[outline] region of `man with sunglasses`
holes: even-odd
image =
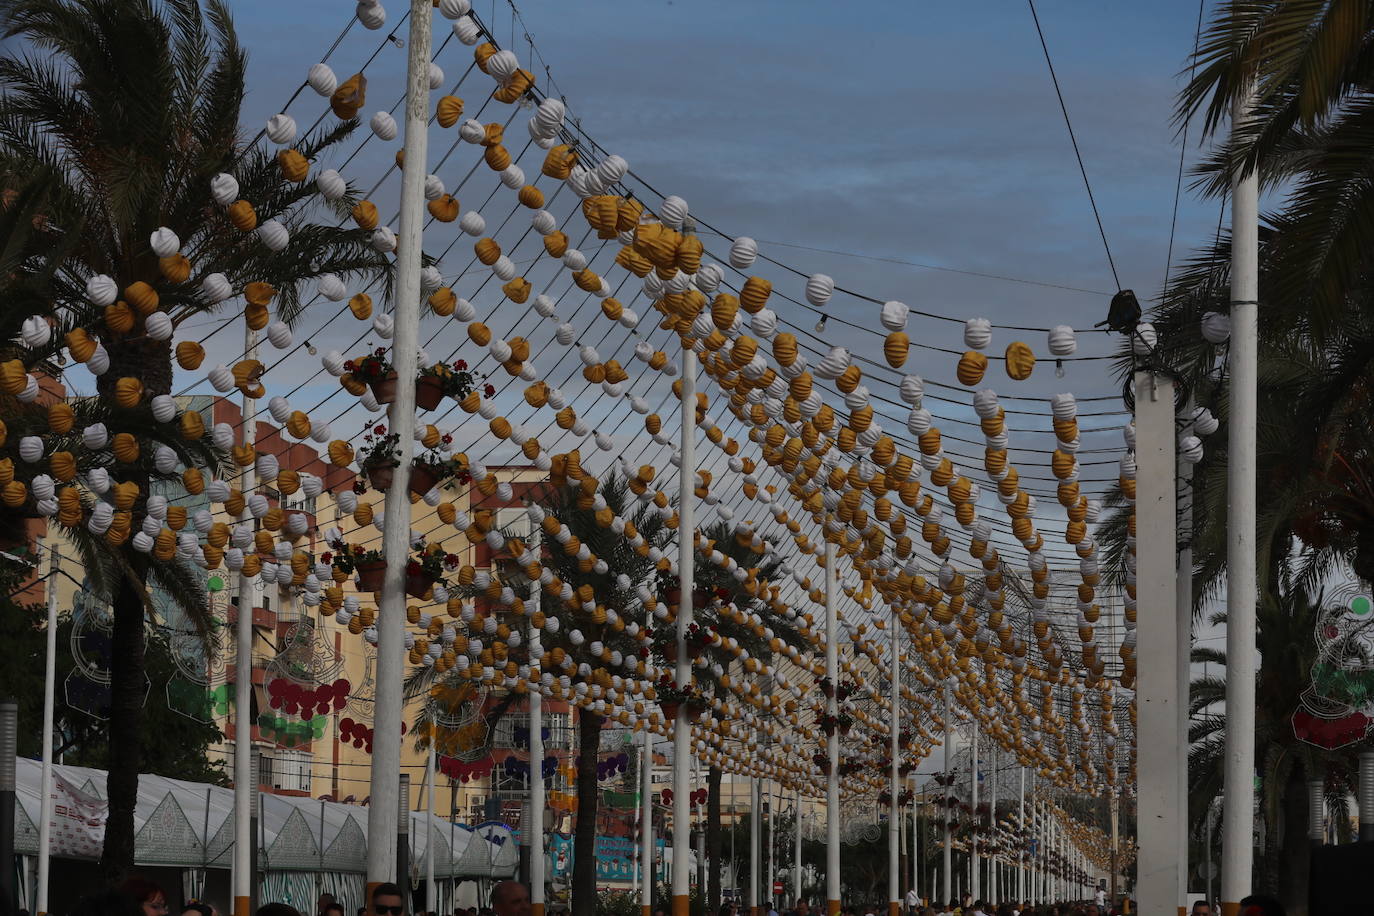
[[[400,887],[394,883],[387,882],[377,885],[373,892],[372,899],[371,916],[403,916],[404,910],[403,896]]]

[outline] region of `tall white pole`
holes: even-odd
[[[436,814],[435,800],[436,778],[436,754],[434,742],[431,741],[428,750],[426,766],[427,803],[425,836],[426,900],[426,909],[436,913],[440,912],[438,904],[438,894],[435,882],[435,847],[434,822]],[[522,829],[528,829],[527,825],[522,825]]]
[[[900,794],[900,741],[901,713],[899,633],[901,629],[897,617],[893,616],[888,622],[890,630],[890,733],[889,813],[888,836],[889,841],[888,860],[888,872],[889,910],[890,916],[900,916],[902,903],[900,864],[901,841],[900,834],[900,808],[898,798]]]
[[[399,437],[400,460],[384,502],[383,549],[387,562],[379,611],[374,712],[375,743],[371,767],[367,867],[368,896],[378,883],[406,878],[396,873],[401,736],[403,707],[405,601],[404,582],[411,535],[410,468],[416,422],[415,407],[423,219],[425,215],[424,183],[427,173],[427,138],[432,0],[410,0],[404,154],[401,182],[392,362],[399,377],[395,397],[389,409],[390,431]]]
[[[943,791],[944,795],[943,814],[943,870],[941,903],[947,904],[953,900],[952,835],[950,811],[949,803],[953,795],[951,782],[952,750],[952,740],[953,732],[951,716],[950,687],[947,682],[944,686],[943,697],[944,738],[943,747]]]
[[[681,361],[681,418],[679,453],[679,526],[678,530],[680,602],[676,618],[676,641],[677,655],[675,679],[678,686],[685,689],[692,683],[691,659],[687,651],[686,636],[693,612],[694,552],[695,525],[694,516],[695,434],[697,355],[694,350],[684,348]],[[672,916],[689,916],[690,872],[689,856],[691,729],[685,710],[680,710],[674,725],[673,802]]]
[[[977,847],[981,823],[979,809],[979,750],[978,746],[979,726],[977,719],[973,717],[971,729],[971,753],[970,784],[973,830],[970,838],[969,851],[970,891],[975,901],[981,900],[980,855]]]
[[[838,728],[827,737],[827,755],[829,770],[827,777],[826,916],[836,916],[840,911],[840,844],[839,741]],[[828,714],[833,717],[838,714],[838,648],[837,625],[837,553],[835,544],[827,538],[825,545],[824,591],[825,607],[825,672],[832,689],[826,705]]]
[[[991,854],[989,864],[988,898],[990,902],[998,901],[998,855],[996,851],[999,841],[999,835],[996,811],[997,795],[997,749],[994,742],[990,749],[990,769],[991,779],[988,792],[990,813],[990,841],[994,850]]]
[[[37,874],[36,909],[39,916],[48,914],[51,829],[53,813],[53,779],[52,775],[56,661],[57,613],[57,589],[60,560],[60,554],[54,537],[50,548],[50,572],[46,588],[46,651],[43,708],[41,787]]]
[[[534,676],[529,690],[530,764],[530,823],[521,828],[530,831],[530,885],[531,916],[543,916],[545,905],[546,866],[544,825],[545,807],[545,784],[543,772],[544,748],[542,733],[542,686]],[[542,656],[541,628],[533,626],[529,627],[528,648],[532,664]],[[540,611],[542,588],[539,580],[530,582],[528,605],[532,617]],[[536,557],[540,556],[542,540],[540,525],[532,523],[528,547]]]
[[[749,879],[747,887],[746,903],[750,916],[759,916],[759,887],[762,862],[760,839],[760,788],[757,776],[749,776],[750,804],[749,829]]]
[[[915,778],[913,773],[910,783],[912,796],[911,831],[911,853],[912,857],[911,868],[911,885],[919,897],[922,884],[920,880],[921,868],[919,819],[920,806],[917,795]]]
[[[1176,913],[1183,890],[1178,848],[1182,816],[1178,756],[1186,756],[1186,748],[1178,746],[1178,723],[1181,701],[1177,672],[1176,555],[1176,443],[1174,386],[1170,379],[1142,371],[1135,374],[1137,583],[1138,624],[1137,742],[1139,867],[1137,892],[1142,913]]]
[[[1192,536],[1193,518],[1192,465],[1178,458],[1177,465],[1179,547],[1176,566],[1176,660],[1179,702],[1176,716],[1178,797],[1183,804],[1188,797],[1189,759],[1189,702],[1191,673],[1193,564]],[[1181,893],[1187,892],[1189,842],[1187,817],[1179,817],[1177,821],[1178,836],[1176,840]],[[1190,398],[1184,420],[1191,423],[1192,403]],[[1111,800],[1115,806],[1113,786]],[[1111,884],[1115,885],[1114,874]]]
[[[233,916],[249,916],[252,908],[252,840],[251,811],[258,778],[252,770],[252,730],[251,703],[253,628],[252,619],[256,598],[256,585],[252,578],[240,572],[238,579],[238,600],[235,638],[234,775],[234,840],[232,856]],[[256,400],[245,393],[242,400],[243,444],[248,449],[253,449],[256,441]],[[242,468],[239,485],[245,498],[256,489],[256,468],[253,462]],[[256,361],[258,354],[258,331],[245,327],[245,354],[248,359]],[[252,517],[246,507],[239,515],[239,524],[248,523]]]
[[[1226,737],[1225,744],[1221,884],[1223,916],[1233,916],[1252,885],[1254,822],[1256,631],[1257,576],[1256,559],[1256,511],[1258,312],[1258,177],[1255,170],[1243,175],[1238,167],[1232,176],[1231,321],[1227,465],[1228,483],[1227,533],[1227,616]],[[1233,108],[1233,131],[1249,120],[1254,84],[1246,84],[1237,95]]]
[[[640,768],[640,820],[641,824],[640,849],[640,898],[641,916],[650,916],[652,907],[651,903],[655,876],[655,851],[652,812],[652,731],[647,721],[642,721],[642,748]]]
[[[1026,875],[1026,850],[1025,846],[1028,835],[1025,817],[1025,783],[1026,771],[1024,766],[1019,768],[1020,784],[1018,800],[1017,866],[1017,901],[1022,903],[1027,900]]]
[[[802,899],[802,797],[800,787],[795,792],[794,825],[793,902],[793,906]]]

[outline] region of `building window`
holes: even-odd
[[[259,785],[270,786],[275,789],[309,793],[311,789],[311,772],[313,757],[310,753],[298,750],[276,749],[271,754],[259,753]]]

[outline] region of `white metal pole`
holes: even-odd
[[[749,877],[746,901],[750,916],[759,916],[759,881],[762,865],[760,842],[760,789],[757,777],[750,776],[749,780],[750,792],[749,841],[748,859],[749,863]]]
[[[1025,846],[1028,836],[1025,818],[1025,783],[1026,771],[1023,765],[1019,770],[1020,784],[1018,800],[1017,864],[1017,901],[1022,903],[1027,900],[1026,875],[1026,850]]]
[[[981,899],[980,856],[977,848],[981,824],[979,809],[979,750],[978,746],[979,726],[977,719],[973,717],[971,729],[971,747],[970,784],[973,828],[970,838],[969,852],[970,892],[976,901]]]
[[[802,812],[802,797],[800,787],[795,792],[794,825],[794,856],[793,879],[793,906],[802,899]]]
[[[235,739],[234,756],[234,839],[232,858],[233,908],[234,916],[249,916],[252,908],[252,843],[251,810],[258,779],[252,771],[252,727],[251,706],[253,630],[252,619],[256,598],[256,585],[252,578],[240,572],[238,579],[238,601],[235,631],[235,695],[234,718]],[[245,393],[242,400],[243,444],[249,450],[254,449],[256,437],[256,400]],[[256,489],[256,466],[251,462],[241,470],[239,486],[246,498]],[[254,361],[258,355],[258,331],[245,327],[245,355]],[[238,516],[240,525],[253,518],[246,507]]]
[[[530,831],[530,883],[531,916],[543,916],[545,905],[546,866],[544,821],[545,811],[545,782],[543,772],[544,751],[542,710],[543,688],[538,679],[537,672],[533,672],[529,689],[530,765],[530,824],[521,827]],[[536,664],[542,655],[540,627],[530,626],[527,646],[532,664]],[[532,617],[540,611],[542,588],[539,580],[530,582],[528,605]],[[527,547],[536,557],[540,556],[542,540],[540,526],[532,524]]]
[[[1258,314],[1258,176],[1254,170],[1244,175],[1238,167],[1232,176],[1231,321],[1227,465],[1228,483],[1227,534],[1227,626],[1226,729],[1224,775],[1223,850],[1221,895],[1223,911],[1230,916],[1252,885],[1254,822],[1256,631],[1257,576],[1256,559],[1256,507]],[[1248,120],[1254,84],[1246,84],[1237,95],[1233,108],[1233,132]]]
[[[889,910],[890,916],[900,916],[902,901],[900,874],[900,810],[898,798],[900,793],[900,745],[899,736],[901,724],[900,664],[899,641],[900,626],[897,617],[893,616],[888,622],[890,630],[890,734],[889,813],[888,836],[889,843],[888,860],[888,872]]]
[[[427,174],[427,140],[432,0],[410,0],[404,152],[401,180],[392,361],[398,376],[396,395],[389,411],[390,431],[399,437],[400,460],[384,502],[383,549],[387,563],[377,623],[378,632],[374,710],[375,739],[370,778],[367,873],[368,893],[379,883],[406,878],[396,873],[401,736],[403,705],[405,602],[404,581],[411,536],[410,467],[416,422],[415,406],[423,220],[425,216],[424,182]]]
[[[998,856],[996,850],[999,840],[999,835],[996,812],[997,792],[997,751],[996,744],[992,743],[990,750],[990,769],[991,779],[988,792],[990,813],[990,841],[993,847],[989,862],[988,891],[988,898],[990,902],[998,901]]]
[[[920,880],[921,868],[919,817],[920,806],[917,795],[914,772],[910,782],[912,797],[911,830],[911,853],[912,857],[911,870],[911,885],[919,897],[922,883]]]
[[[1184,805],[1188,797],[1189,759],[1189,701],[1191,674],[1193,569],[1193,518],[1192,465],[1180,458],[1176,461],[1179,539],[1176,569],[1176,658],[1178,707],[1176,712],[1178,797]],[[1177,818],[1177,850],[1181,892],[1186,895],[1189,871],[1189,847],[1188,824],[1186,816]],[[1190,397],[1184,420],[1191,422],[1192,402]],[[1113,785],[1111,800],[1115,806]],[[1114,873],[1110,884],[1115,887]]]
[[[827,755],[829,770],[827,777],[827,800],[826,885],[827,889],[826,916],[836,916],[840,911],[840,820],[839,765],[839,734],[836,728],[827,738]],[[836,577],[838,564],[836,545],[827,538],[825,545],[824,591],[825,609],[825,674],[831,685],[831,694],[827,701],[827,711],[832,717],[838,715],[838,657]]]
[[[1178,694],[1176,587],[1176,447],[1174,385],[1170,379],[1142,371],[1135,374],[1137,579],[1138,624],[1137,740],[1139,871],[1137,892],[1141,913],[1175,912],[1183,890],[1177,846],[1182,828],[1177,757],[1186,755],[1186,749],[1178,746],[1178,719],[1182,697]]]
[[[438,913],[438,895],[435,883],[435,861],[434,822],[436,814],[435,805],[436,753],[434,744],[432,740],[428,749],[426,769],[427,801],[425,838],[426,852],[425,856],[426,878],[426,909]],[[526,825],[522,825],[522,829],[528,829]]]
[[[654,838],[652,812],[652,731],[646,719],[642,723],[642,750],[640,766],[640,823],[641,829],[640,844],[640,900],[641,916],[650,916],[655,873],[654,862]]]
[[[60,560],[60,554],[54,536],[50,548],[50,573],[47,584],[46,619],[46,651],[43,708],[41,787],[36,899],[36,910],[39,916],[44,916],[48,913],[51,834],[51,823],[53,816],[53,740],[55,695],[57,618],[57,589]]]
[[[953,733],[951,715],[950,688],[947,682],[944,686],[943,697],[944,740],[943,745],[943,793],[944,797],[943,812],[943,867],[941,903],[947,904],[953,899],[952,848],[952,833],[949,802],[952,798],[951,772],[952,758],[952,739]]]
[[[764,864],[765,868],[761,899],[765,916],[773,910],[775,902],[773,893],[774,873],[774,850],[776,811],[769,783],[765,779],[761,789],[766,805],[766,815],[763,823],[761,837],[764,848]]]
[[[694,551],[695,525],[694,516],[695,434],[697,355],[694,350],[685,348],[682,353],[681,403],[679,457],[679,526],[678,530],[680,603],[676,619],[676,641],[677,655],[675,679],[678,686],[686,689],[692,682],[691,660],[686,647],[686,633],[693,614]],[[689,856],[691,727],[685,710],[680,710],[674,725],[673,798],[672,916],[689,916],[690,870]]]

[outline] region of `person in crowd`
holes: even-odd
[[[125,880],[118,890],[126,897],[139,905],[144,916],[167,916],[169,909],[166,895],[162,888],[148,879],[138,876],[132,876]]]
[[[255,912],[255,916],[302,916],[298,910],[288,904],[279,902],[269,902],[259,907]]]
[[[331,900],[325,906],[321,916],[345,916],[345,911],[343,905],[335,900]]]
[[[1275,898],[1265,895],[1250,895],[1240,900],[1240,916],[1286,916],[1286,911],[1282,904]]]
[[[921,899],[915,887],[911,887],[907,892],[904,899],[905,912],[905,916],[916,916],[921,904]]]
[[[327,893],[321,893],[317,901],[315,912],[317,916],[325,916],[328,905],[334,903],[336,899],[333,894]]]
[[[113,890],[99,893],[82,898],[71,911],[69,916],[145,916],[140,901],[132,898],[121,890]]]
[[[974,901],[972,910],[973,916],[989,916],[988,911],[988,904],[982,900]]]
[[[1190,916],[1212,916],[1212,908],[1209,902],[1205,899],[1195,900],[1192,906]]]
[[[531,912],[530,894],[528,887],[519,881],[509,880],[498,883],[492,890],[491,900],[496,916],[530,916]]]
[[[212,906],[193,900],[188,902],[182,907],[181,916],[215,916],[215,912]]]
[[[405,910],[403,894],[399,886],[391,882],[384,882],[376,886],[372,893],[371,908],[371,916],[403,916]]]

